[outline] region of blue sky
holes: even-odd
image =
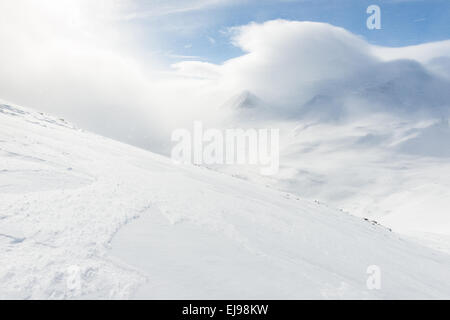
[[[367,39],[370,43],[392,47],[412,45],[428,42],[450,39],[450,0],[386,0],[382,1],[366,0],[259,0],[223,1],[217,0],[217,4],[154,16],[133,19],[132,23],[138,23],[141,29],[157,35],[159,48],[167,57],[169,61],[185,60],[190,56],[195,59],[219,63],[240,54],[240,50],[230,45],[229,35],[226,31],[231,27],[247,24],[252,21],[261,22],[274,19],[303,20],[325,22],[342,27]],[[367,15],[366,10],[370,4],[375,4],[381,7],[382,30],[368,30],[366,26]]]

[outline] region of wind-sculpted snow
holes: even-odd
[[[275,298],[450,298],[450,257],[407,241],[384,227],[318,203],[301,199],[297,196],[276,191],[203,168],[175,166],[169,159],[80,130],[64,121],[21,108],[2,105],[0,119],[0,298],[50,299],[93,298],[131,298],[144,285],[147,297],[160,298],[258,297]],[[126,238],[129,233],[122,233],[121,227],[135,224],[150,225],[148,232],[151,245],[138,252],[146,262],[151,261],[151,269],[113,256],[110,251],[112,240],[116,234]],[[372,264],[382,268],[381,290],[368,290],[366,270]],[[81,288],[78,292],[67,286],[68,272],[73,266],[80,270]]]

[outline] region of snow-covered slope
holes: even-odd
[[[295,119],[288,121],[259,122],[257,126],[281,128],[280,140],[281,144],[280,169],[277,175],[264,177],[260,175],[257,168],[249,166],[215,166],[219,171],[283,191],[295,193],[312,200],[318,200],[356,215],[376,220],[398,232],[419,238],[440,238],[442,243],[433,247],[450,248],[450,147],[450,127],[447,118],[435,119],[431,118],[422,120],[379,113],[340,122],[323,122],[312,119]],[[234,126],[246,126],[238,121]]]
[[[202,168],[175,166],[169,159],[77,129],[63,120],[3,103],[0,107],[0,298],[126,298],[135,297],[168,298],[450,298],[450,256],[415,244],[379,225],[317,203]],[[370,290],[366,287],[367,267],[375,264],[381,268],[381,290]],[[80,291],[66,284],[74,269],[80,271],[81,281]]]

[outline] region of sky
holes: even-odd
[[[382,1],[348,0],[279,0],[58,0],[1,0],[0,10],[3,14],[0,20],[0,99],[65,118],[81,127],[103,135],[156,151],[169,143],[172,129],[189,126],[195,120],[217,122],[224,112],[223,103],[248,90],[274,107],[277,113],[292,112],[318,94],[337,95],[331,88],[338,80],[348,86],[358,86],[362,77],[375,73],[379,82],[395,79],[417,79],[410,86],[398,85],[403,90],[420,85],[427,71],[446,78],[450,73],[450,40],[450,2],[446,0],[386,0]],[[416,98],[421,102],[432,96],[435,105],[442,105],[446,98],[442,93],[448,84],[439,77],[434,86],[420,91],[429,96]],[[381,30],[368,30],[366,7],[375,3],[381,8]],[[400,59],[414,59],[409,61],[389,63]]]
[[[180,60],[189,57],[217,63],[222,62],[239,54],[239,49],[232,45],[229,40],[228,30],[233,27],[247,24],[251,22],[262,22],[275,19],[324,22],[339,26],[365,38],[371,43],[385,46],[398,47],[448,39],[450,38],[450,2],[446,0],[385,0],[381,1],[365,0],[283,0],[233,1],[207,1],[191,10],[175,11],[161,15],[144,15],[134,20],[150,33],[156,28],[160,33],[160,50],[168,55],[172,60]],[[381,30],[368,30],[366,26],[366,20],[369,15],[366,12],[367,6],[377,4],[381,8],[382,26]]]

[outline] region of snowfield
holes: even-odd
[[[326,205],[199,167],[176,166],[170,159],[78,129],[63,120],[9,104],[0,104],[0,298],[45,299],[189,298],[194,299],[225,298],[282,298],[355,299],[450,298],[450,256],[412,242],[380,225],[332,208]],[[380,266],[381,274],[381,290],[369,290],[365,284],[369,276],[366,272],[370,265]],[[80,271],[81,289],[75,290],[66,284],[74,267]]]
[[[450,158],[448,154],[450,150],[450,127],[447,119],[437,119],[421,120],[396,117],[390,114],[374,114],[342,123],[330,123],[303,119],[264,123],[259,126],[281,128],[280,169],[277,175],[262,176],[254,166],[213,166],[216,170],[282,191],[296,193],[307,199],[320,201],[360,217],[375,220],[397,232],[432,246],[437,249],[450,253]]]

